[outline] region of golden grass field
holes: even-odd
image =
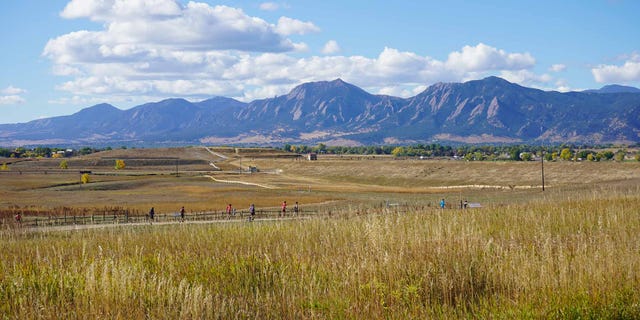
[[[0,174],[0,211],[4,212],[0,243],[0,314],[9,319],[57,318],[162,319],[301,319],[426,319],[431,318],[640,319],[640,162],[544,162],[546,191],[541,191],[540,162],[477,162],[399,159],[382,156],[321,156],[317,162],[284,158],[276,151],[226,148],[194,148],[115,150],[67,160],[69,169],[58,169],[59,159],[45,159],[13,163]],[[174,212],[184,205],[188,212],[223,211],[228,202],[243,210],[252,202],[259,208],[278,208],[283,199],[314,212],[299,219],[267,219],[250,222],[236,220],[207,223],[186,223],[119,225],[107,228],[68,230],[17,227],[9,215],[23,208],[37,208],[41,215],[66,207],[89,210],[117,206],[145,213],[153,205],[157,212]],[[481,208],[459,210],[458,203],[462,199],[483,204]],[[79,170],[92,170],[90,183],[81,185]],[[239,173],[238,166],[258,166],[259,173]],[[125,159],[126,169],[114,170],[113,159]],[[441,197],[449,202],[447,210],[436,209]],[[224,170],[214,171],[209,162]]]

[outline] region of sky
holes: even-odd
[[[15,123],[74,113],[86,107],[105,102],[124,110],[140,104],[178,97],[198,101],[217,96],[232,97],[245,102],[285,94],[299,84],[312,81],[329,81],[338,78],[361,87],[371,93],[410,97],[439,82],[463,82],[495,75],[528,87],[565,92],[596,88],[609,84],[640,86],[640,1],[622,0],[423,1],[335,0],[240,1],[126,0],[12,0],[0,2],[0,123]]]

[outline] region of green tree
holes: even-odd
[[[544,154],[544,160],[549,161],[550,161],[554,160],[553,153],[551,152],[549,152]]]
[[[611,160],[614,156],[615,154],[611,151],[608,150],[601,153],[602,154],[602,158],[606,159],[607,160]]]
[[[68,169],[68,164],[67,160],[62,160],[59,165],[59,168],[62,169]]]
[[[626,151],[622,150],[618,150],[620,151],[616,152],[614,156],[615,160],[616,161],[620,162],[624,161],[626,155]]]
[[[79,150],[78,149],[78,154],[83,155],[85,155],[93,153],[95,151],[92,148],[88,147],[84,147]]]
[[[533,157],[531,153],[527,152],[524,152],[520,154],[520,157],[522,161],[531,161]]]
[[[519,161],[521,160],[520,155],[522,151],[522,149],[518,146],[512,146],[509,151],[509,155],[511,160]]]
[[[49,157],[51,154],[51,149],[47,147],[36,147],[33,151],[36,156],[39,157]]]
[[[326,145],[322,143],[318,143],[318,145],[316,147],[312,148],[312,150],[318,153],[325,153],[327,151],[327,147]]]
[[[637,152],[635,155],[635,160],[640,162],[640,152]]]

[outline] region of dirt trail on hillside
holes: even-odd
[[[211,179],[216,182],[227,183],[231,183],[247,185],[256,186],[267,189],[278,189],[275,187],[261,184],[248,182],[233,180],[223,180],[215,178],[212,176],[208,175],[204,175],[204,177],[207,177]]]

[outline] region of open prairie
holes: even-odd
[[[57,207],[96,208],[118,206],[146,212],[152,205],[158,212],[174,212],[183,205],[190,211],[210,211],[223,210],[229,202],[240,208],[247,208],[251,202],[258,207],[278,207],[283,200],[336,211],[350,206],[390,203],[424,206],[433,206],[443,197],[452,208],[458,206],[461,199],[480,203],[484,206],[495,206],[561,196],[580,191],[591,192],[606,187],[637,186],[640,178],[640,165],[636,162],[544,162],[546,192],[541,191],[541,164],[537,162],[470,162],[455,160],[432,160],[398,159],[387,156],[322,156],[316,161],[309,161],[270,149],[200,148],[192,148],[111,150],[80,157],[65,159],[69,168],[59,169],[60,159],[29,159],[10,164],[8,171],[0,171],[0,208],[13,207],[35,207],[44,209]],[[81,172],[90,172],[90,183],[81,184]],[[125,169],[116,170],[113,165],[118,158],[126,163]],[[249,166],[257,168],[258,172],[248,173]]]
[[[317,161],[308,161],[269,149],[193,148],[116,150],[67,159],[68,169],[59,169],[61,159],[41,159],[9,163],[9,170],[0,172],[0,209],[3,213],[1,240],[0,312],[7,318],[388,318],[600,318],[637,319],[640,315],[640,162],[544,162],[545,192],[541,188],[541,162],[467,162],[447,159],[435,160],[398,159],[384,156],[320,156]],[[277,210],[284,199],[291,205],[296,201],[310,213],[299,219],[270,219],[217,221],[213,223],[120,224],[110,228],[62,230],[14,226],[11,215],[21,210],[27,215],[57,214],[60,207],[88,210],[117,206],[144,213],[153,205],[158,213],[174,212],[184,205],[189,214],[224,210],[228,202],[243,210],[252,202],[256,207]],[[461,199],[480,204],[481,208],[458,209]],[[80,171],[90,172],[90,183],[80,183]],[[446,210],[437,209],[441,198],[448,200]],[[125,161],[124,169],[113,168],[117,159]]]

